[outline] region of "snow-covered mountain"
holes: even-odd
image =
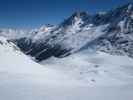
[[[40,28],[29,31],[18,30],[8,29],[1,29],[0,34],[0,99],[3,100],[53,100],[89,100],[105,100],[103,99],[112,100],[132,100],[133,96],[132,94],[133,90],[133,24],[133,4],[129,3],[131,4],[124,5],[105,13],[101,12],[94,15],[91,15],[85,12],[76,12],[57,26],[49,25],[45,25]],[[37,63],[36,61],[40,61]]]
[[[61,72],[62,71],[55,70],[50,68],[50,66],[42,66],[34,61],[31,57],[28,56],[21,52],[19,48],[11,42],[6,39],[7,38],[1,37],[0,38],[0,71],[0,79],[1,81],[0,86],[1,88],[1,83],[4,82],[7,84],[5,81],[7,78],[11,83],[14,80],[14,82],[17,81],[22,78],[23,82],[24,80],[26,81],[28,77],[30,81],[33,80],[37,82],[41,82],[47,84],[47,83],[49,84],[53,82],[56,84],[58,83],[59,84],[65,85],[63,82],[67,81],[66,85],[67,84],[69,84],[70,81],[70,84],[73,84],[74,81],[76,83],[77,81],[72,78],[69,77],[69,75],[66,75]],[[13,80],[11,80],[12,78]]]
[[[81,11],[76,12],[71,16],[58,25],[56,26],[50,25],[46,25],[38,29],[36,29],[27,32],[22,35],[18,35],[18,34],[12,37],[17,37],[15,38],[9,38],[9,40],[13,41],[25,54],[30,55],[34,57],[38,60],[40,61],[52,56],[59,57],[63,57],[67,56],[84,49],[88,49],[89,48],[106,52],[111,54],[120,55],[127,55],[131,57],[133,56],[133,6],[132,2],[127,4],[123,6],[120,6],[116,8],[104,13],[100,12],[94,15],[89,14],[86,12],[79,12]],[[9,36],[7,35],[2,35],[6,32],[0,34],[3,36],[10,37],[11,33]],[[16,32],[11,32],[12,34]],[[8,33],[7,31],[6,34]]]
[[[105,51],[112,54],[118,54],[127,55],[131,57],[133,56],[133,46],[132,48],[133,44],[132,45],[133,41],[133,4],[128,4],[123,6],[122,6],[105,14],[105,15],[101,20],[99,23],[101,22],[108,23],[109,25],[107,29],[106,30],[106,34],[97,39],[95,40],[97,41],[93,41],[96,46],[97,44],[98,49]]]
[[[49,59],[42,61],[41,65],[35,62],[29,57],[23,54],[18,47],[3,37],[0,37],[0,93],[0,99],[3,100],[39,100],[37,99],[44,100],[42,99],[51,100],[56,100],[54,99],[63,100],[67,100],[69,97],[69,100],[86,100],[90,99],[92,100],[96,100],[100,99],[101,100],[105,99],[112,100],[117,100],[118,98],[124,100],[132,100],[132,93],[133,89],[132,85],[133,81],[133,59],[126,56],[112,56],[108,54],[100,52],[94,53],[90,53],[87,51],[83,51],[61,59],[53,57]],[[98,99],[97,98],[98,95]]]

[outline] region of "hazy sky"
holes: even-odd
[[[118,5],[125,4],[129,2],[133,2],[133,0],[0,0],[0,27],[22,28],[31,28],[38,27],[44,24],[55,24],[59,23],[65,18],[66,18],[71,15],[74,11],[78,11],[78,10],[82,11],[86,11],[90,13],[94,13],[100,11],[105,11],[118,6]]]

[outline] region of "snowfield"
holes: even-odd
[[[71,75],[76,78],[76,79],[81,80],[88,84],[93,86],[97,85],[108,86],[132,83],[133,81],[133,59],[126,56],[117,56],[111,55],[101,52],[96,52],[84,51],[79,53],[71,55],[71,56],[60,59],[61,58],[55,58],[53,57],[47,60],[42,61],[41,64],[45,66],[48,65],[50,65],[50,69],[52,66],[52,69],[60,70],[65,73]]]
[[[0,93],[0,100],[119,100],[132,100],[133,96],[132,94],[133,92],[133,67],[132,69],[133,64],[133,60],[127,57],[113,56],[103,53],[99,52],[95,53],[91,53],[87,51],[72,55],[68,57],[61,59],[54,58],[54,57],[42,62],[43,66],[38,64],[22,53],[19,50],[14,44],[10,43],[4,38],[0,37]]]

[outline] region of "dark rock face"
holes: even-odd
[[[40,44],[36,43],[33,43],[31,39],[27,38],[20,38],[22,39],[13,40],[13,41],[25,54],[30,55],[34,57],[39,61],[44,60],[52,56],[59,57],[63,57],[69,55],[69,51],[71,50],[62,49],[60,46],[60,45],[51,46],[46,43],[38,43]]]

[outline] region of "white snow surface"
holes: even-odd
[[[133,70],[132,66],[133,64],[133,60],[127,57],[117,56],[111,56],[107,54],[99,52],[90,54],[92,53],[86,51],[61,59],[54,58],[54,57],[42,62],[43,66],[38,64],[22,53],[19,50],[14,44],[10,43],[4,38],[0,36],[0,100],[119,100],[132,100],[133,96],[132,94],[133,90],[133,84],[132,86],[133,76]]]
[[[79,80],[81,80],[90,85],[96,86],[94,85],[110,86],[114,85],[127,84],[131,82],[132,84],[133,80],[133,59],[126,56],[117,56],[111,55],[101,52],[91,52],[85,51],[80,53],[74,54],[68,57],[60,59],[61,58],[55,58],[53,57],[47,60],[41,62],[42,65],[49,65],[54,68],[51,69],[57,69],[63,71],[68,74],[73,76],[74,77]]]

